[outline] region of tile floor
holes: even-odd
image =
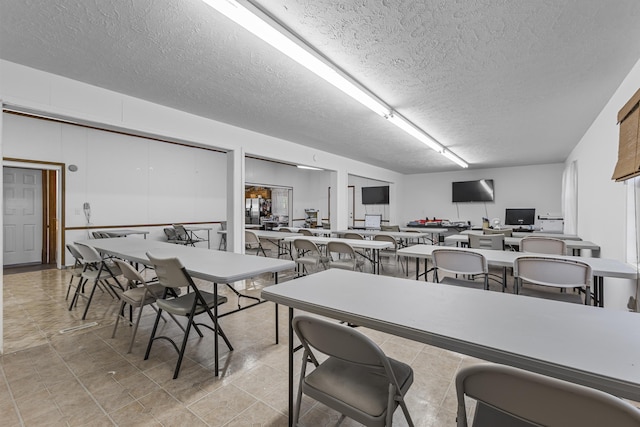
[[[274,344],[274,304],[266,303],[221,319],[221,325],[236,349],[231,353],[221,344],[221,374],[217,379],[213,373],[213,336],[207,333],[203,339],[192,333],[179,378],[173,381],[172,376],[177,356],[173,349],[161,340],[154,344],[149,361],[142,360],[154,318],[153,310],[146,308],[132,352],[127,354],[131,328],[121,324],[113,340],[111,335],[118,303],[107,294],[98,292],[85,321],[80,320],[84,306],[83,300],[69,312],[65,298],[70,271],[53,269],[4,275],[4,355],[0,357],[0,424],[4,426],[177,426],[287,426],[287,310],[280,307],[280,344]],[[415,373],[415,381],[407,397],[407,404],[417,426],[455,426],[455,404],[454,375],[460,367],[478,361],[472,358],[374,331],[361,329],[378,343],[388,355],[411,364]],[[310,400],[304,400],[302,410],[301,424],[305,426],[334,425],[340,415]],[[269,274],[237,285],[256,295],[262,286],[272,280]],[[175,323],[162,324],[163,333],[181,335]],[[407,424],[399,409],[393,421],[399,427]],[[237,300],[229,291],[224,291],[229,298],[226,309],[234,308]],[[72,332],[60,333],[68,327],[87,326]],[[395,275],[393,266],[386,266],[383,272]],[[293,274],[281,274],[280,281],[290,280]],[[358,425],[347,420],[342,425]]]

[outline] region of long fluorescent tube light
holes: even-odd
[[[440,153],[444,152],[444,147],[432,138],[409,122],[401,116],[396,113],[393,113],[387,116],[387,120],[396,126],[420,141],[432,149]]]
[[[349,76],[341,72],[332,64],[323,58],[310,47],[278,24],[272,23],[273,19],[246,0],[202,0],[208,5],[303,66],[379,115],[386,118],[392,123],[434,150],[444,155],[452,161],[466,169],[469,165],[454,154],[450,152],[442,145],[423,131],[393,111],[386,105],[358,84]],[[249,5],[250,9],[245,6]]]
[[[235,0],[202,0],[208,5],[294,60],[379,115],[383,117],[389,113],[389,108],[346,77],[341,74],[333,67],[311,52],[309,47],[305,48],[302,41],[294,38],[292,34],[286,34],[259,17]]]
[[[468,164],[460,158],[451,152],[445,149],[442,153],[443,155],[455,163],[464,168],[468,168]]]
[[[324,169],[309,166],[301,165],[297,165],[297,168],[309,170],[315,170],[317,171],[322,170]]]

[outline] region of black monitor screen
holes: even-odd
[[[362,187],[362,204],[389,204],[389,186],[379,186],[377,187]]]
[[[524,208],[520,209],[506,209],[505,218],[505,225],[534,225],[535,221],[535,209],[531,208]]]
[[[494,184],[492,179],[482,179],[484,180],[457,182],[452,182],[452,202],[479,202],[494,201]]]

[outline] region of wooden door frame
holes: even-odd
[[[45,171],[56,171],[57,179],[57,186],[50,187],[50,181],[43,180],[43,237],[43,250],[42,261],[51,259],[50,247],[46,247],[54,239],[50,237],[55,236],[55,253],[53,257],[56,261],[56,268],[61,269],[65,264],[65,242],[64,238],[65,222],[65,174],[66,164],[64,163],[15,158],[3,157],[2,167],[8,167],[43,170],[43,179],[47,174],[51,180],[51,174]],[[56,223],[52,227],[48,227],[48,218],[45,217],[46,213],[51,206],[51,202],[50,198],[55,194],[55,214],[53,217]],[[45,250],[50,253],[45,255]]]

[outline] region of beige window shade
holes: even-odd
[[[617,181],[623,181],[634,177],[640,175],[640,88],[618,113],[618,121],[620,128],[618,159],[612,178]]]

